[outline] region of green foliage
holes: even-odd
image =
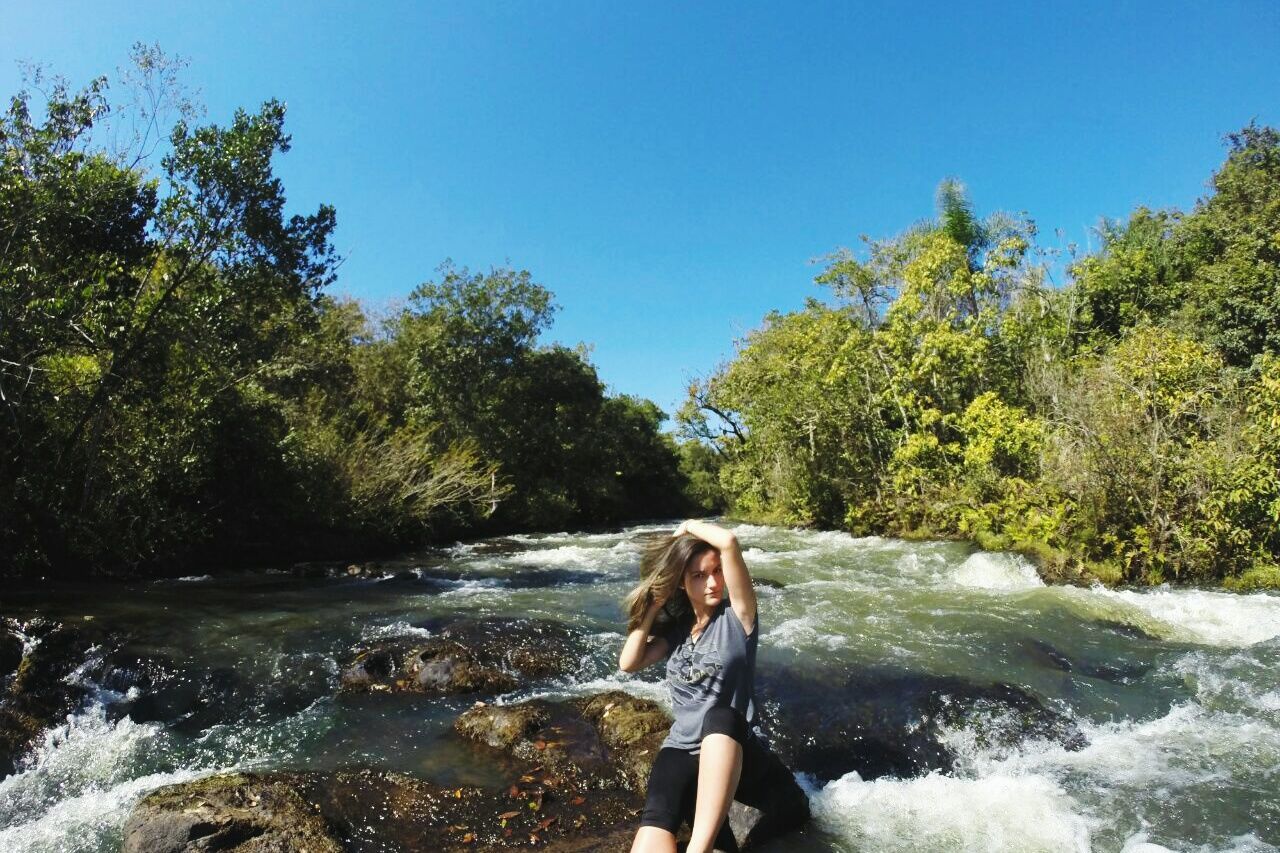
[[[710,445],[700,440],[689,440],[678,443],[679,471],[688,484],[686,491],[690,500],[692,513],[696,515],[714,515],[723,513],[729,506],[726,495],[720,481],[722,458]]]
[[[1103,249],[1098,255],[1086,257],[1074,265],[1075,293],[1081,304],[1075,322],[1082,343],[1104,346],[1127,329],[1145,322],[1156,322],[1169,317],[1185,300],[1186,286],[1178,277],[1175,251],[1170,244],[1173,228],[1180,219],[1173,214],[1138,208],[1123,226],[1109,221],[1102,224]]]
[[[1202,345],[1164,328],[1145,326],[1133,330],[1100,359],[1085,359],[1053,389],[1046,407],[1050,416],[1052,450],[1045,458],[1045,481],[1073,500],[1078,509],[1074,521],[1088,557],[1118,564],[1127,576],[1158,582],[1167,576],[1178,579],[1204,565],[1204,555],[1197,552],[1199,544],[1188,526],[1194,517],[1202,486],[1192,467],[1211,451],[1218,420],[1217,401],[1224,390],[1219,383],[1222,361]]]
[[[1177,236],[1191,296],[1191,314],[1196,325],[1203,328],[1204,339],[1222,354],[1229,364],[1244,367],[1259,353],[1280,353],[1280,133],[1276,129],[1251,125],[1228,137],[1229,151],[1226,162],[1213,178],[1214,194],[1202,202],[1184,222]]]

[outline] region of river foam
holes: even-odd
[[[103,705],[97,703],[69,717],[65,723],[46,732],[39,746],[16,773],[0,781],[0,849],[10,853],[64,853],[97,849],[114,839],[133,804],[151,789],[197,777],[196,772],[163,766],[170,746],[160,725],[136,723],[126,718],[111,722]],[[163,767],[159,772],[138,774],[138,766],[158,761]]]
[[[960,853],[1001,850],[1053,853],[1090,850],[1090,822],[1075,812],[1072,799],[1048,778],[994,775],[976,779],[963,779],[936,773],[919,778],[903,780],[888,778],[865,782],[855,771],[812,793],[811,804],[818,823],[859,850],[896,851],[938,850]]]
[[[989,552],[978,552],[969,556],[950,574],[950,580],[959,586],[994,591],[1016,591],[1040,588],[1045,586],[1033,565],[1025,558],[1017,554]]]
[[[1261,593],[1246,594],[1198,590],[1179,590],[1163,588],[1150,591],[1112,590],[1097,588],[1091,591],[1095,595],[1113,598],[1137,608],[1170,627],[1175,638],[1215,646],[1247,646],[1280,636],[1280,595]]]

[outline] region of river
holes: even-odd
[[[839,707],[848,672],[890,671],[977,684],[1013,684],[1071,720],[1084,737],[1073,743],[1041,736],[990,737],[990,731],[1019,725],[1006,711],[967,709],[969,723],[940,731],[952,766],[912,777],[801,776],[812,797],[814,826],[778,850],[1276,851],[1280,845],[1280,596],[1169,588],[1118,591],[1044,586],[1026,560],[953,543],[917,542],[739,524],[736,529],[753,574],[771,583],[760,590],[761,672],[804,673],[809,683],[832,685],[821,700]],[[659,528],[637,527],[610,533],[536,535],[461,544],[388,563],[386,577],[301,577],[283,570],[114,585],[6,591],[0,615],[86,621],[127,638],[128,651],[153,662],[154,672],[125,673],[103,666],[110,649],[96,648],[74,676],[91,690],[88,704],[51,731],[15,774],[0,781],[0,851],[115,851],[131,805],[152,788],[224,769],[385,767],[449,784],[491,784],[491,771],[476,765],[451,734],[451,721],[474,697],[442,700],[413,695],[338,694],[339,665],[372,640],[431,631],[458,615],[522,616],[563,621],[585,630],[591,650],[573,676],[529,684],[499,701],[586,693],[616,687],[665,702],[657,668],[632,678],[614,669],[621,636],[619,603],[637,573],[640,537]],[[157,682],[184,684],[189,708],[181,719],[126,712]],[[789,699],[782,695],[768,710],[785,717]]]

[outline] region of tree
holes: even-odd
[[[1280,233],[1280,130],[1252,124],[1228,136],[1228,157],[1212,179],[1214,194],[1199,203],[1177,230],[1176,242],[1185,271],[1194,325],[1203,329],[1204,339],[1222,353],[1229,364],[1246,368],[1259,353],[1280,353]]]

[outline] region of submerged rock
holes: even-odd
[[[478,704],[455,720],[455,730],[466,739],[501,751],[515,758],[540,764],[559,774],[599,786],[612,786],[642,794],[654,756],[672,721],[658,704],[616,690],[571,702],[549,702],[539,699],[508,706]]]
[[[1072,656],[1063,652],[1050,643],[1037,639],[1024,641],[1024,648],[1029,656],[1047,666],[1069,673],[1075,673],[1090,678],[1115,683],[1130,683],[1144,675],[1151,669],[1151,664],[1126,662],[1118,664],[1092,661],[1080,656]]]
[[[249,713],[254,706],[255,692],[234,669],[221,667],[199,672],[188,672],[168,661],[141,658],[117,671],[124,692],[131,686],[135,687],[132,698],[127,699],[119,705],[136,722],[165,722],[176,731],[194,733],[206,730],[212,726],[239,718]]]
[[[493,693],[513,690],[522,678],[538,678],[565,674],[575,668],[585,650],[579,634],[556,622],[534,620],[490,619],[461,621],[440,629],[439,635],[425,640],[414,638],[389,641],[358,652],[341,674],[342,689],[352,691],[422,692],[432,694]]]
[[[1108,619],[1100,619],[1093,622],[1096,626],[1126,637],[1137,639],[1158,641],[1160,638],[1152,634],[1140,626],[1127,622]]]
[[[610,691],[579,700],[574,704],[579,713],[594,725],[604,745],[610,750],[618,774],[624,785],[638,792],[645,791],[651,765],[671,725],[671,718],[662,707],[651,701],[637,698],[621,691]]]
[[[866,780],[887,776],[906,778],[953,769],[955,758],[944,742],[944,728],[970,728],[984,745],[1010,747],[1028,738],[1052,739],[1073,750],[1087,745],[1083,733],[1069,717],[1051,709],[1029,692],[1006,684],[980,684],[963,679],[882,668],[868,668],[849,674],[803,675],[791,670],[761,671],[757,688],[768,709],[774,748],[791,767],[827,782],[855,770]]]

